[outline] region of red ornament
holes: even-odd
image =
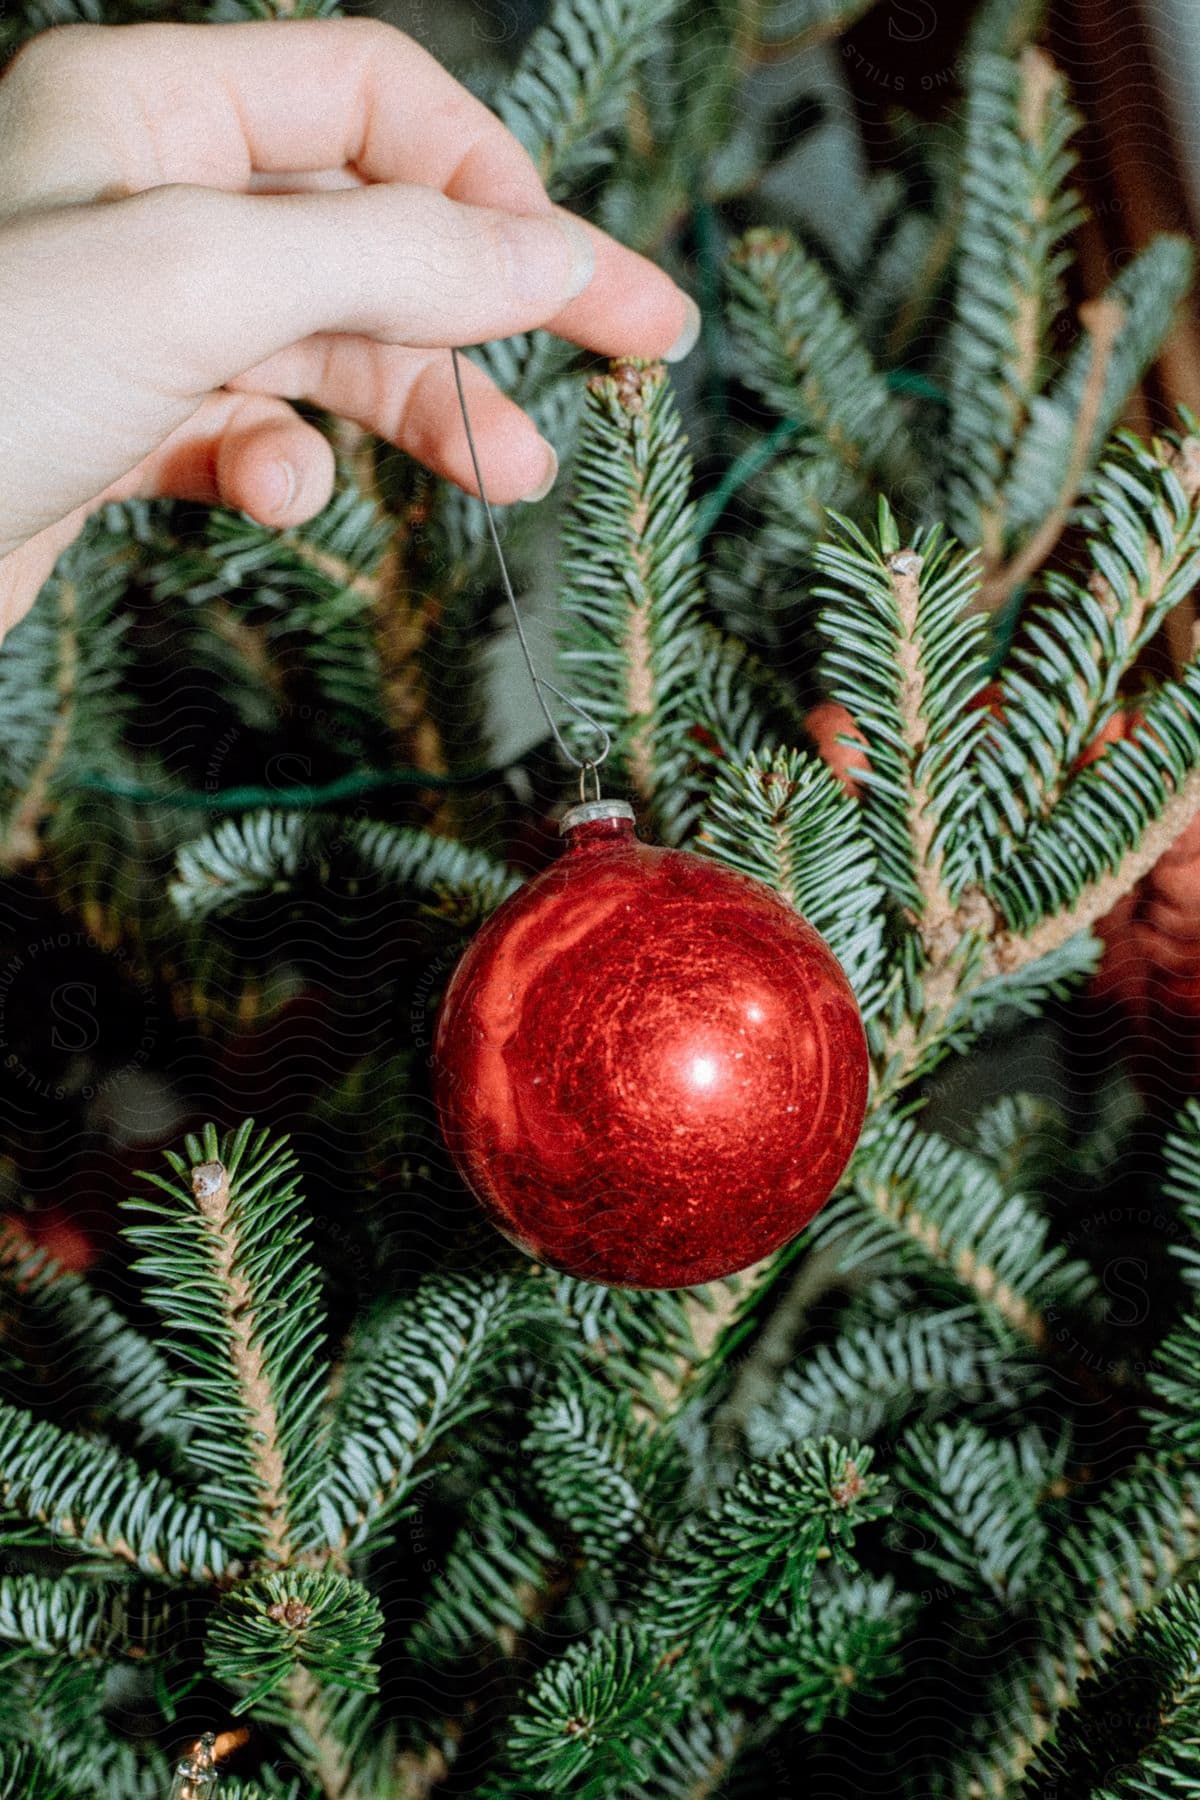
[[[868,1072],[866,1043],[854,995],[838,963],[817,932],[767,886],[693,853],[647,846],[635,838],[629,806],[603,800],[574,808],[564,822],[568,851],[496,910],[460,961],[442,1004],[434,1048],[435,1089],[445,1137],[462,1176],[501,1231],[537,1260],[593,1281],[627,1287],[670,1288],[700,1284],[747,1268],[794,1237],[827,1200],[845,1167],[864,1120]]]

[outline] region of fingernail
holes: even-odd
[[[295,468],[289,462],[279,461],[273,465],[270,483],[271,502],[270,509],[274,514],[284,514],[289,510],[296,496],[298,485],[298,480]]]
[[[563,215],[508,218],[503,221],[502,236],[510,288],[519,299],[542,305],[561,305],[576,297],[587,286],[594,272],[595,260],[590,238],[579,223]]]
[[[535,489],[523,496],[523,500],[528,503],[536,502],[545,498],[553,487],[558,474],[559,460],[554,448],[548,443],[544,443],[547,456],[547,471],[543,479]]]
[[[572,244],[573,258],[568,299],[574,299],[588,286],[595,272],[595,250],[589,233],[580,221],[568,214],[559,213],[556,220]]]
[[[664,354],[663,360],[669,363],[679,362],[688,355],[695,345],[700,333],[702,321],[699,307],[691,297],[684,294],[685,317],[683,326],[676,340]]]

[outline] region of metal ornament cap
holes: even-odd
[[[565,854],[500,906],[476,936],[454,972],[442,1005],[434,1045],[434,1091],[447,1144],[464,1179],[498,1228],[533,1258],[579,1277],[615,1287],[676,1288],[702,1284],[750,1267],[797,1235],[834,1191],[865,1117],[869,1062],[854,992],[824,940],[772,888],[700,854],[640,843],[626,802],[589,801],[567,812]]]
[[[564,815],[559,826],[560,835],[567,835],[581,825],[608,820],[622,819],[633,823],[635,818],[634,809],[628,802],[617,799],[597,799],[573,805]]]

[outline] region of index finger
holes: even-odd
[[[339,19],[62,27],[31,41],[0,83],[0,213],[117,197],[171,184],[247,192],[257,177],[344,170],[369,183],[404,183],[433,188],[462,203],[527,214],[554,210],[530,156],[504,124],[412,39],[381,21]],[[694,340],[699,321],[694,305],[662,270],[602,232],[588,226],[597,266],[590,285],[548,328],[601,354],[682,355]]]
[[[0,193],[7,209],[94,200],[176,183],[244,191],[254,175],[347,168],[369,181],[401,181],[430,186],[467,203],[529,212],[551,204],[529,155],[501,122],[410,37],[380,21],[339,19],[63,27],[37,37],[17,56],[0,87],[0,128],[8,126]]]

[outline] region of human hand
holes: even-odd
[[[694,304],[654,265],[552,205],[527,153],[489,111],[403,33],[373,21],[325,20],[211,25],[69,26],[32,40],[0,83],[0,428],[6,474],[0,501],[0,635],[27,611],[59,554],[102,500],[166,495],[225,503],[273,526],[297,525],[317,513],[332,493],[333,459],[327,440],[287,403],[301,398],[373,430],[468,490],[476,491],[446,349],[541,326],[601,354],[684,355],[700,323]],[[527,416],[471,364],[463,374],[491,499],[539,499],[555,478],[554,453]]]

